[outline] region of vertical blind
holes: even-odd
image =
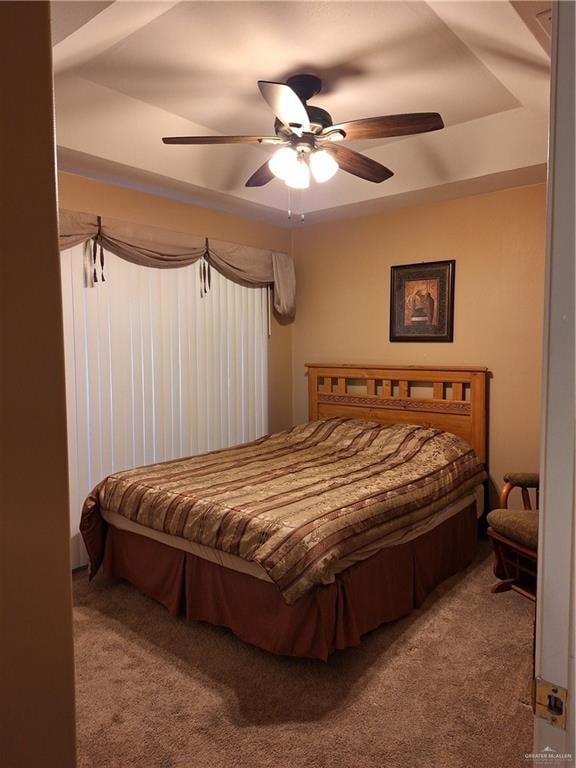
[[[266,433],[268,408],[267,361],[268,289],[239,286],[212,270],[210,291],[201,298],[200,264],[170,270],[139,267],[106,252],[104,281],[93,285],[88,248],[81,244],[61,253],[62,288],[65,345],[72,543],[71,550],[73,568],[87,562],[78,530],[82,501],[95,484],[114,471],[213,450],[254,439]]]

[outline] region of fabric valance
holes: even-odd
[[[296,281],[293,260],[289,254],[219,241],[156,227],[129,223],[107,217],[61,209],[59,213],[60,239],[60,250],[64,250],[92,239],[100,246],[121,258],[139,265],[158,268],[177,268],[187,266],[203,258],[223,275],[234,282],[255,286],[274,285],[274,309],[282,318],[293,319],[295,312]]]

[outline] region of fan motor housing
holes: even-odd
[[[318,132],[325,128],[329,127],[333,125],[332,116],[325,110],[318,107],[306,105],[306,109],[313,131]]]
[[[322,80],[316,75],[308,73],[303,74],[296,74],[287,78],[286,83],[299,97],[304,103],[322,90]]]
[[[306,111],[310,120],[311,126],[311,132],[318,134],[324,129],[333,125],[332,117],[327,111],[321,108],[312,106],[305,105]],[[286,130],[286,129],[282,122],[276,117],[274,124],[274,128],[276,135],[282,135]]]

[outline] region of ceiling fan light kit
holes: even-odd
[[[285,179],[286,185],[294,189],[307,189],[310,184],[310,170],[302,152],[298,154],[294,163],[289,169]]]
[[[310,166],[311,172],[316,182],[323,183],[331,179],[335,175],[339,168],[337,161],[332,157],[328,151],[321,149],[315,151],[310,157]]]
[[[268,163],[269,168],[276,177],[285,182],[288,187],[299,189],[308,188],[311,174],[316,182],[323,183],[332,178],[339,168],[338,164],[330,154],[324,149],[309,151],[296,149],[291,146],[285,146],[277,150]]]
[[[297,162],[297,151],[290,146],[286,146],[276,150],[276,151],[268,163],[270,169],[275,176],[280,179],[285,181],[287,178],[292,168]]]
[[[271,159],[258,168],[246,182],[247,187],[263,186],[276,177],[282,180],[291,188],[305,189],[309,186],[311,174],[316,182],[323,183],[332,178],[339,168],[364,180],[379,183],[394,176],[392,171],[376,161],[342,145],[343,141],[387,138],[417,134],[442,129],[444,124],[439,113],[417,113],[393,115],[361,119],[333,125],[332,117],[326,110],[306,104],[307,100],[321,91],[321,80],[313,74],[302,74],[288,78],[286,84],[259,80],[258,85],[263,97],[275,115],[275,136],[200,136],[163,138],[164,144],[214,144],[253,143],[279,146]]]

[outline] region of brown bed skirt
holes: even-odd
[[[349,568],[337,576],[334,583],[314,587],[292,605],[287,606],[275,584],[227,568],[137,534],[108,526],[104,558],[105,577],[126,579],[146,595],[160,602],[173,614],[226,627],[244,641],[276,654],[325,659],[335,650],[359,644],[362,635],[384,623],[397,619],[419,606],[436,585],[468,565],[474,557],[477,539],[476,504],[472,505],[414,540],[387,548]]]

